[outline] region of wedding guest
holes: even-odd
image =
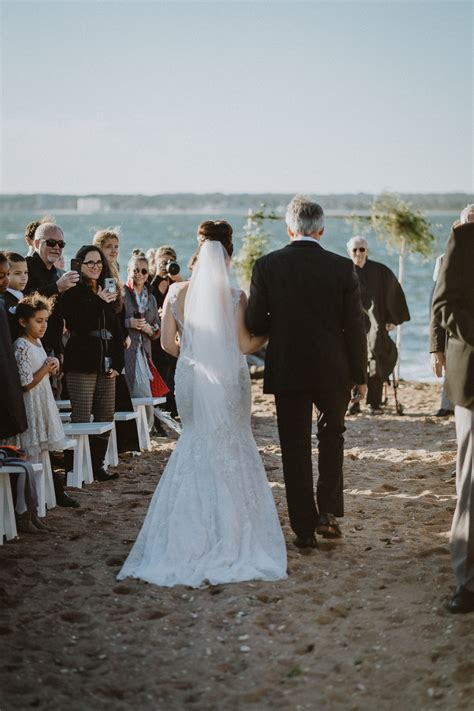
[[[152,282],[156,275],[157,269],[157,258],[158,248],[150,248],[146,251],[145,256],[149,265],[149,272],[148,283]]]
[[[34,236],[36,229],[40,226],[41,222],[39,219],[30,223],[26,226],[24,236],[24,240],[27,246],[27,255],[28,257],[33,255],[35,250],[34,245]]]
[[[43,223],[55,223],[55,219],[51,215],[46,215],[40,219],[32,222],[27,225],[25,229],[24,236],[24,240],[28,248],[27,257],[32,256],[35,250],[34,243],[34,237],[36,229]]]
[[[89,422],[92,415],[95,421],[112,422],[115,408],[115,379],[123,367],[123,334],[115,307],[116,296],[104,288],[104,279],[111,277],[107,260],[100,248],[87,244],[79,249],[75,256],[82,262],[81,273],[81,282],[61,295],[60,304],[70,336],[65,348],[64,369],[71,405],[71,422]],[[93,473],[96,480],[105,481],[118,478],[117,474],[109,475],[103,466],[110,432],[90,437],[90,443]],[[66,460],[70,468],[70,457],[66,451]]]
[[[3,296],[7,308],[11,335],[13,342],[19,337],[18,324],[14,314],[17,303],[23,298],[23,292],[26,286],[28,279],[28,272],[26,260],[23,256],[13,252],[6,253],[10,265],[9,280],[9,285]]]
[[[447,337],[447,332],[441,325],[438,320],[434,318],[433,311],[431,307],[435,287],[444,256],[444,253],[437,258],[433,275],[433,286],[430,296],[430,342],[431,364],[433,373],[438,377],[442,377],[446,363]],[[446,417],[454,414],[454,406],[447,395],[446,388],[446,381],[444,380],[442,389],[440,406],[434,415],[436,417]]]
[[[0,295],[4,296],[9,286],[10,282],[10,276],[9,278],[10,270],[10,266],[8,258],[4,252],[0,252]]]
[[[54,264],[61,257],[65,244],[63,229],[49,218],[43,218],[35,230],[33,239],[34,251],[32,255],[26,257],[29,277],[25,290],[25,296],[35,291],[46,297],[56,297],[70,289],[74,288],[80,278],[76,271],[68,271],[63,274]],[[64,348],[63,343],[64,320],[57,297],[48,321],[48,326],[42,340],[42,344],[48,356],[57,357],[62,362]],[[57,503],[61,506],[77,507],[80,503],[64,491],[64,478],[53,466],[53,478]],[[53,375],[54,388],[53,393],[59,398],[61,389],[61,380]]]
[[[13,346],[10,336],[6,307],[4,301],[0,297],[0,388],[1,396],[0,419],[0,441],[4,444],[16,444],[16,436],[27,428],[26,414],[19,375],[14,355]],[[2,270],[2,255],[0,251],[0,281]]]
[[[161,310],[171,284],[183,281],[178,263],[176,250],[169,245],[162,245],[156,250],[155,261],[156,259],[155,275],[151,282],[151,290],[157,302],[158,309]],[[169,412],[173,418],[178,415],[174,393],[174,381],[177,359],[163,349],[159,339],[152,342],[152,355],[153,361],[169,389],[165,406],[161,405],[162,409]]]
[[[474,387],[474,292],[473,288],[474,258],[474,204],[470,204],[461,213],[459,223],[453,225],[433,297],[433,316],[449,334],[446,361],[446,382],[448,394],[455,406],[455,416],[457,443],[456,483],[457,501],[452,523],[450,542],[452,564],[458,586],[447,607],[451,613],[466,613],[474,611]]]
[[[153,377],[150,367],[151,359],[151,346],[152,340],[157,339],[160,334],[158,309],[155,298],[150,292],[147,282],[149,272],[148,263],[145,257],[134,255],[129,261],[127,273],[127,283],[124,288],[125,325],[128,329],[131,339],[131,346],[125,353],[125,375],[132,397],[151,397],[151,381]],[[147,407],[148,426],[152,428],[154,420],[154,414],[153,407]]]
[[[347,250],[354,263],[360,284],[362,305],[365,313],[368,349],[368,387],[366,400],[371,414],[381,414],[383,385],[394,369],[397,359],[397,350],[393,340],[387,335],[398,325],[411,319],[403,290],[396,277],[390,269],[381,263],[368,259],[369,253],[368,241],[359,236],[354,236],[347,244]],[[349,414],[357,414],[360,410],[360,403],[353,403],[349,409]]]
[[[113,276],[118,279],[119,277],[119,266],[118,261],[119,247],[120,231],[119,227],[111,227],[96,231],[93,237],[93,244],[101,249],[107,259]]]
[[[95,232],[93,239],[93,244],[101,249],[107,259],[111,274],[115,280],[117,291],[116,310],[122,326],[125,350],[131,346],[131,340],[124,322],[125,314],[123,299],[123,287],[120,279],[118,257],[119,253],[120,231],[119,227],[110,227]],[[137,430],[135,421],[116,421],[117,446],[118,452],[133,451],[139,451],[139,444]],[[133,411],[130,393],[125,377],[121,371],[116,379],[116,388],[115,407],[116,411]]]
[[[52,308],[52,301],[37,294],[32,294],[20,301],[16,307],[15,314],[20,335],[14,344],[14,352],[20,376],[28,427],[20,435],[20,446],[26,451],[29,461],[33,463],[40,463],[42,452],[62,449],[65,441],[63,426],[54,399],[48,375],[59,371],[59,360],[54,357],[48,357],[40,341],[46,330],[49,316]],[[28,511],[23,497],[17,500],[17,513],[28,517],[37,528],[48,530],[47,524],[38,520],[34,512]]]
[[[119,273],[120,269],[118,261],[119,245],[119,238],[120,232],[118,226],[97,231],[94,235],[93,240],[93,245],[100,248],[107,260],[108,265],[111,277],[115,279],[117,290],[117,297],[115,303],[116,312],[118,313],[123,324],[123,289]],[[128,334],[124,328],[125,339]],[[124,347],[130,347],[128,342]]]
[[[23,293],[26,287],[28,280],[28,269],[25,257],[14,252],[9,252],[5,255],[8,260],[10,266],[9,273],[9,285],[6,291],[6,300],[8,305],[16,305],[19,300],[23,298]]]
[[[26,296],[33,292],[38,292],[46,297],[57,296],[76,286],[79,276],[76,271],[68,271],[61,275],[60,271],[53,265],[61,256],[65,246],[64,233],[60,226],[50,222],[39,223],[34,235],[34,246],[35,250],[32,256],[26,257],[29,276],[25,292]],[[60,357],[63,351],[62,339],[63,331],[63,319],[57,300],[54,305],[42,343],[47,354]]]

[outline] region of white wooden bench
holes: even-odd
[[[24,471],[22,467],[18,465],[10,465],[4,464],[0,469],[0,544],[2,546],[4,535],[7,541],[17,537],[17,532],[14,507],[9,474],[20,474]],[[40,483],[41,487],[42,471],[42,464],[33,464],[33,469],[37,475],[41,476]]]
[[[146,408],[148,406],[154,407],[167,401],[165,397],[144,397],[142,398],[133,398],[131,399],[134,410],[138,413],[137,428],[139,444],[140,448],[151,452],[151,445]]]
[[[59,410],[71,410],[71,401],[69,400],[56,400],[56,406],[57,406]]]
[[[42,517],[46,516],[46,508],[50,509],[55,507],[57,505],[53,480],[53,476],[49,451],[46,450],[41,452],[41,461],[43,472],[42,481],[40,485],[40,493],[38,505],[38,516]],[[63,449],[75,449],[77,445],[77,440],[68,438],[63,445]]]
[[[138,420],[139,413],[135,411],[122,411],[114,413],[114,426],[112,428],[105,460],[106,465],[115,466],[119,464],[117,440],[117,436],[115,422],[121,422],[125,421]],[[137,423],[138,428],[138,422]]]
[[[89,435],[98,435],[103,434],[112,430],[114,426],[114,422],[93,422],[89,423],[65,423],[63,426],[66,437],[78,440],[74,455],[74,464],[72,472],[67,472],[67,485],[78,488],[82,488],[82,483],[93,483],[93,474],[89,440]]]

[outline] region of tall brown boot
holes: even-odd
[[[56,528],[52,527],[38,517],[37,514],[32,512],[31,515],[31,521],[34,527],[41,531],[48,532],[56,532],[57,530]]]
[[[17,531],[20,533],[26,533],[39,534],[40,530],[34,526],[31,520],[31,512],[27,511],[21,514],[15,514]]]

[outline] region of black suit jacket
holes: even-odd
[[[56,281],[61,277],[61,272],[53,266],[49,270],[37,252],[34,252],[32,256],[25,257],[28,267],[28,281],[24,293],[27,295],[36,291],[47,297],[58,297],[59,294]],[[54,350],[56,356],[63,352],[62,340],[64,320],[60,308],[58,299],[56,298],[48,323],[47,331],[41,341],[46,352],[49,353]]]
[[[264,391],[268,393],[301,390],[313,390],[317,388],[347,390],[355,383],[365,383],[367,376],[367,346],[359,283],[352,261],[323,249],[316,241],[296,241],[257,260],[253,271],[246,319],[247,327],[255,335],[270,334],[265,365]]]
[[[446,384],[448,395],[455,404],[469,408],[474,406],[474,223],[453,226],[448,242],[445,255],[437,281],[433,298],[433,317],[437,319],[449,334],[446,360]]]
[[[23,395],[17,363],[15,359],[13,347],[10,336],[5,302],[3,296],[0,296],[0,390],[1,394],[0,415],[0,438],[7,438],[25,431],[28,426]]]

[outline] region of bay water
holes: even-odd
[[[135,212],[84,214],[74,212],[58,213],[54,216],[65,232],[66,247],[64,251],[66,268],[80,246],[90,244],[95,230],[118,225],[121,231],[119,260],[123,277],[132,248],[138,247],[144,250],[166,244],[172,245],[177,253],[183,276],[189,275],[187,263],[197,247],[196,236],[197,225],[205,219],[227,219],[234,227],[235,255],[240,251],[246,217],[243,213],[215,215],[180,213],[152,214]],[[434,379],[429,366],[430,359],[428,343],[429,325],[429,306],[433,282],[432,278],[436,256],[443,253],[452,223],[459,215],[445,213],[428,215],[436,241],[432,258],[423,261],[419,257],[411,256],[406,259],[404,287],[412,320],[403,326],[401,365],[401,379],[427,381]],[[26,254],[26,247],[23,239],[24,227],[37,217],[28,212],[11,212],[0,215],[0,249]],[[353,228],[343,217],[327,217],[325,231],[321,244],[327,249],[347,257],[346,244],[353,234]],[[398,275],[398,255],[390,252],[370,231],[363,236],[368,240],[370,258],[384,263]],[[262,225],[269,238],[269,251],[280,248],[287,243],[286,226],[283,220],[266,220]]]

